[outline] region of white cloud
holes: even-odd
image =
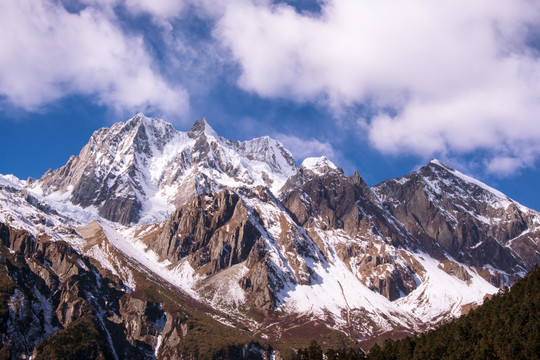
[[[142,37],[126,35],[116,24],[110,8],[100,7],[98,0],[76,13],[70,13],[56,1],[7,0],[0,3],[0,43],[2,47],[0,54],[0,94],[13,104],[28,110],[35,110],[46,104],[72,94],[93,95],[98,103],[111,107],[121,112],[152,111],[160,113],[178,114],[186,111],[188,107],[188,96],[186,91],[180,87],[169,84],[153,67],[152,57],[145,51]]]
[[[55,1],[7,0],[0,3],[0,98],[30,111],[72,94],[89,95],[99,103],[123,112],[149,111],[158,115],[185,113],[190,105],[186,85],[195,96],[204,96],[232,61],[240,65],[239,86],[260,96],[323,104],[335,111],[338,126],[356,124],[356,130],[381,152],[393,154],[408,153],[453,157],[481,150],[483,164],[489,172],[511,173],[535,164],[540,155],[540,52],[527,47],[529,33],[540,34],[540,3],[527,0],[470,1],[418,0],[321,0],[321,14],[299,12],[289,5],[269,0],[227,0],[216,2],[205,0],[103,0]],[[152,57],[145,48],[145,29],[122,30],[121,22],[141,14],[149,14],[154,24],[163,26],[152,35],[161,37],[160,59]],[[291,137],[286,140],[299,158],[310,148],[310,155],[336,155],[331,144]],[[192,15],[216,25],[213,32],[215,43],[199,40],[185,31],[197,31],[181,24]],[[368,111],[347,121],[353,109],[368,107]],[[79,13],[68,12],[61,3],[70,3],[79,9]]]
[[[308,140],[291,135],[278,134],[273,136],[278,140],[292,153],[295,160],[300,162],[307,157],[314,157],[325,156],[331,160],[336,160],[338,154],[331,144],[327,142],[322,142],[316,139],[312,138]]]
[[[503,156],[501,157],[495,157],[489,161],[487,165],[487,169],[489,173],[497,174],[503,176],[510,176],[520,170],[527,166],[521,159],[513,157]]]
[[[178,16],[185,7],[185,2],[180,0],[162,0],[158,1],[154,0],[125,0],[126,7],[133,13],[148,13],[154,16],[162,18],[170,18]]]
[[[328,0],[322,3],[321,16],[297,13],[291,6],[244,0],[228,2],[214,35],[229,49],[243,71],[237,83],[244,89],[266,97],[294,98],[298,101],[322,101],[338,112],[345,107],[367,103],[375,112],[375,116],[362,123],[362,130],[367,129],[372,146],[385,153],[413,152],[425,156],[434,153],[468,153],[481,149],[496,154],[492,159],[500,158],[517,159],[526,167],[535,162],[525,158],[525,148],[528,157],[539,158],[540,150],[535,144],[540,143],[540,61],[536,52],[526,46],[528,31],[540,22],[540,3],[524,0],[478,1],[408,0]],[[503,167],[492,165],[492,171]]]

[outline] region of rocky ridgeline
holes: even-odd
[[[382,201],[385,209],[395,217],[424,247],[429,253],[438,254],[434,246],[438,247],[461,263],[479,268],[488,265],[503,271],[497,274],[482,271],[483,276],[496,286],[504,286],[505,281],[513,282],[525,270],[530,270],[532,265],[538,262],[538,255],[534,249],[538,249],[538,213],[519,205],[500,193],[471,181],[465,176],[437,161],[432,161],[428,165],[413,173],[402,178],[386,181],[374,187],[374,191]],[[504,275],[508,275],[511,279],[504,279]]]
[[[32,354],[37,358],[51,356],[60,344],[73,343],[68,334],[83,332],[82,351],[87,357],[122,358],[246,358],[291,357],[291,351],[307,340],[305,334],[325,340],[330,347],[351,346],[350,338],[368,348],[380,336],[396,336],[428,329],[482,303],[483,297],[513,283],[540,261],[540,215],[481,183],[435,160],[411,174],[369,188],[357,172],[349,177],[325,157],[306,159],[299,168],[280,143],[267,137],[237,143],[217,135],[204,119],[185,133],[160,120],[138,115],[129,121],[96,131],[78,156],[70,158],[64,167],[47,173],[40,179],[23,182],[7,177],[0,178],[1,298],[0,350],[18,357]]]
[[[294,160],[288,151],[278,142],[267,137],[241,142],[233,142],[217,135],[204,119],[197,122],[185,133],[174,130],[171,124],[139,114],[125,123],[121,123],[96,131],[78,156],[71,157],[65,166],[54,171],[50,170],[31,186],[36,189],[41,189],[45,194],[69,192],[71,203],[84,207],[95,206],[102,218],[123,224],[137,223],[145,215],[153,215],[152,199],[159,199],[169,204],[171,209],[188,201],[200,193],[210,193],[228,185],[261,185],[278,188],[296,167]]]

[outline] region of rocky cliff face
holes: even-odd
[[[148,290],[143,279],[139,283],[140,290],[133,292],[118,278],[91,259],[81,255],[67,243],[51,241],[45,237],[37,238],[25,231],[14,229],[0,222],[0,238],[3,245],[0,249],[0,330],[2,334],[0,341],[0,352],[12,358],[22,358],[33,353],[38,358],[56,358],[76,355],[91,358],[154,359],[158,356],[164,359],[182,358],[184,353],[189,353],[184,358],[197,358],[196,354],[186,349],[186,343],[199,335],[189,333],[195,327],[189,320],[192,315],[201,316],[198,312],[187,307],[181,310],[182,298],[164,305],[164,299],[171,296],[169,290],[155,285]],[[246,339],[245,348],[250,350],[235,358],[262,358],[266,350],[257,344],[252,344]],[[223,353],[242,354],[243,344],[236,348],[222,348]],[[77,340],[73,337],[81,332],[85,334]],[[87,339],[94,332],[96,339]],[[66,348],[76,348],[70,353]]]
[[[278,239],[268,232],[265,225],[266,218],[258,212],[265,211],[253,204],[274,210],[279,214],[279,202],[268,189],[260,187],[255,189],[241,188],[234,192],[225,189],[211,195],[203,194],[181,207],[158,229],[145,235],[143,240],[160,258],[170,261],[173,265],[187,263],[202,279],[198,293],[227,302],[224,298],[228,294],[235,298],[234,291],[242,292],[242,300],[251,305],[253,311],[268,315],[274,311],[279,302],[277,294],[290,284],[311,284],[312,281],[306,259],[295,254],[300,253],[309,259],[319,261],[322,256],[308,237],[300,232],[297,226],[288,215],[280,213]],[[222,281],[230,282],[232,278],[235,283],[229,288],[223,288]],[[224,296],[215,298],[215,292],[225,292]],[[276,250],[279,255],[274,257]]]
[[[249,220],[249,211],[243,204],[238,195],[227,190],[223,190],[216,194],[200,196],[177,210],[165,224],[162,231],[157,238],[150,243],[149,247],[162,257],[174,261],[187,257],[191,266],[203,274],[210,275],[246,260],[253,246],[261,235],[255,226]]]
[[[14,358],[32,353],[34,347],[60,329],[68,327],[77,320],[87,315],[99,317],[101,311],[114,312],[114,307],[107,307],[106,303],[113,304],[124,292],[121,281],[101,278],[88,260],[81,256],[66,243],[52,242],[46,237],[37,238],[24,230],[14,229],[2,223],[0,227],[0,237],[3,243],[2,254],[0,259],[5,279],[13,285],[5,294],[7,298],[7,308],[4,325],[6,337],[2,345],[7,348]]]
[[[316,230],[342,230],[352,239],[361,239],[363,243],[373,244],[378,241],[377,237],[384,237],[386,242],[393,246],[401,246],[410,242],[406,231],[396,222],[389,221],[388,216],[378,205],[375,196],[359,175],[355,173],[351,178],[347,178],[344,173],[324,157],[314,163],[311,159],[303,164],[294,175],[289,178],[281,190],[281,200],[285,208],[293,214],[295,220],[309,232],[313,238],[317,238]],[[368,251],[356,242],[352,241],[337,247],[337,253],[341,260],[354,270],[363,272],[359,276],[365,281],[364,283],[391,300],[395,300],[403,294],[408,294],[416,288],[412,267],[394,267],[393,258],[377,251]],[[383,275],[374,269],[384,264],[395,268]]]
[[[420,240],[428,250],[434,246],[439,246],[458,261],[481,269],[485,266],[491,266],[508,274],[516,274],[529,269],[539,250],[537,241],[532,241],[538,230],[538,214],[514,202],[503,194],[480,183],[435,160],[416,172],[399,179],[386,181],[374,187],[374,191],[381,199],[386,210],[398,219],[410,233]],[[500,276],[494,276],[488,272],[483,272],[496,287],[502,285],[504,281]]]
[[[304,227],[325,229],[342,229],[352,237],[365,235],[368,230],[379,232],[385,237],[397,242],[405,240],[405,233],[395,224],[390,223],[383,212],[378,206],[372,192],[357,172],[350,178],[346,177],[342,170],[337,168],[327,158],[321,158],[319,163],[312,166],[304,164],[289,178],[280,192],[280,198],[283,204],[294,216],[296,221]]]
[[[520,205],[495,190],[435,160],[412,174],[369,188],[357,172],[349,178],[327,158],[308,158],[297,168],[289,152],[276,141],[266,137],[238,143],[219,136],[203,119],[186,132],[179,132],[165,122],[138,115],[132,119],[95,132],[80,154],[58,170],[48,172],[39,180],[22,182],[13,177],[0,176],[0,343],[12,356],[60,357],[57,344],[67,342],[71,333],[83,333],[77,352],[105,357],[152,359],[223,357],[236,358],[289,358],[308,333],[338,347],[350,346],[349,338],[368,347],[378,337],[422,331],[453,318],[514,281],[540,261],[540,214]]]

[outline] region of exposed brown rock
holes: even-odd
[[[35,240],[34,236],[28,233],[27,231],[19,229],[14,229],[3,223],[0,223],[0,240],[2,241],[2,245],[14,251],[20,256],[28,256],[34,252],[35,248]]]
[[[326,248],[315,231],[310,231],[310,228],[328,230],[333,229],[345,231],[352,238],[360,241],[338,246],[337,254],[344,263],[354,267],[353,272],[358,273],[359,278],[368,286],[391,300],[395,300],[415,289],[417,285],[413,278],[413,270],[395,264],[392,258],[381,259],[386,256],[383,251],[380,255],[373,246],[368,252],[361,243],[370,243],[377,234],[395,245],[408,243],[408,238],[398,224],[392,224],[377,204],[375,196],[356,172],[348,179],[340,169],[332,169],[327,167],[325,171],[314,172],[301,166],[295,174],[288,180],[282,189],[281,201],[299,225],[305,227],[319,249]],[[323,254],[327,259],[329,254]],[[282,238],[279,243],[284,243]],[[383,267],[383,263],[389,264]]]
[[[391,224],[376,203],[374,195],[357,173],[350,178],[345,177],[341,169],[330,169],[325,173],[320,174],[304,168],[300,167],[294,175],[289,178],[281,190],[280,200],[300,226],[307,227],[317,227],[323,229],[342,229],[352,237],[366,235],[370,230],[385,237],[397,245],[407,240],[406,236],[400,232],[396,224]],[[369,218],[365,217],[369,214]]]
[[[460,262],[479,268],[488,263],[510,275],[523,270],[523,265],[530,269],[537,257],[534,253],[540,249],[539,241],[529,241],[530,237],[520,235],[528,229],[535,229],[533,214],[525,212],[510,200],[501,199],[484,188],[456,177],[450,168],[437,162],[432,162],[419,170],[401,179],[385,181],[373,188],[383,201],[385,208],[403,224],[407,230],[419,240],[420,246],[432,255],[441,260],[445,259],[444,251]],[[487,280],[498,286],[500,282],[500,276],[485,275]],[[501,201],[507,201],[508,207],[496,205]],[[443,252],[436,251],[438,245]]]
[[[136,298],[129,294],[120,297],[120,314],[125,328],[127,340],[134,346],[137,346],[137,342],[142,342],[146,344],[151,348],[156,346],[156,340],[164,328],[166,321],[166,316],[160,304],[149,302]]]
[[[471,278],[471,276],[467,270],[462,266],[461,266],[453,261],[446,259],[441,262],[438,266],[440,268],[449,274],[456,277],[461,280],[469,282]]]
[[[104,337],[115,335],[115,351],[122,358],[144,359],[149,357],[144,353],[150,353],[166,320],[159,304],[142,301],[119,300],[124,293],[115,279],[101,277],[99,270],[94,267],[89,260],[79,254],[69,245],[60,241],[51,241],[45,236],[34,237],[24,230],[15,229],[6,224],[0,223],[0,239],[2,243],[0,250],[0,266],[7,269],[6,273],[14,284],[14,291],[10,297],[7,327],[0,326],[0,348],[8,342],[12,356],[16,358],[24,357],[32,353],[34,347],[57,331],[66,328],[86,317],[94,318]],[[6,247],[10,246],[11,253]]]
[[[61,285],[58,302],[58,306],[55,312],[58,320],[63,327],[66,327],[83,316],[89,314],[94,315],[94,310],[89,302],[84,297],[83,291],[80,283],[76,277],[70,277]]]
[[[248,210],[243,204],[238,195],[227,190],[223,190],[214,196],[206,195],[199,196],[184,206],[178,209],[165,224],[162,230],[154,240],[149,242],[149,247],[162,257],[175,262],[186,257],[192,266],[199,271],[207,275],[212,275],[218,271],[246,260],[255,243],[260,236],[260,232],[249,220]]]

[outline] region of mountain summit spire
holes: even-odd
[[[194,138],[198,137],[204,133],[208,136],[216,137],[217,138],[218,136],[214,129],[210,126],[204,117],[203,118],[194,123],[193,126],[189,129],[187,133],[189,137]]]

